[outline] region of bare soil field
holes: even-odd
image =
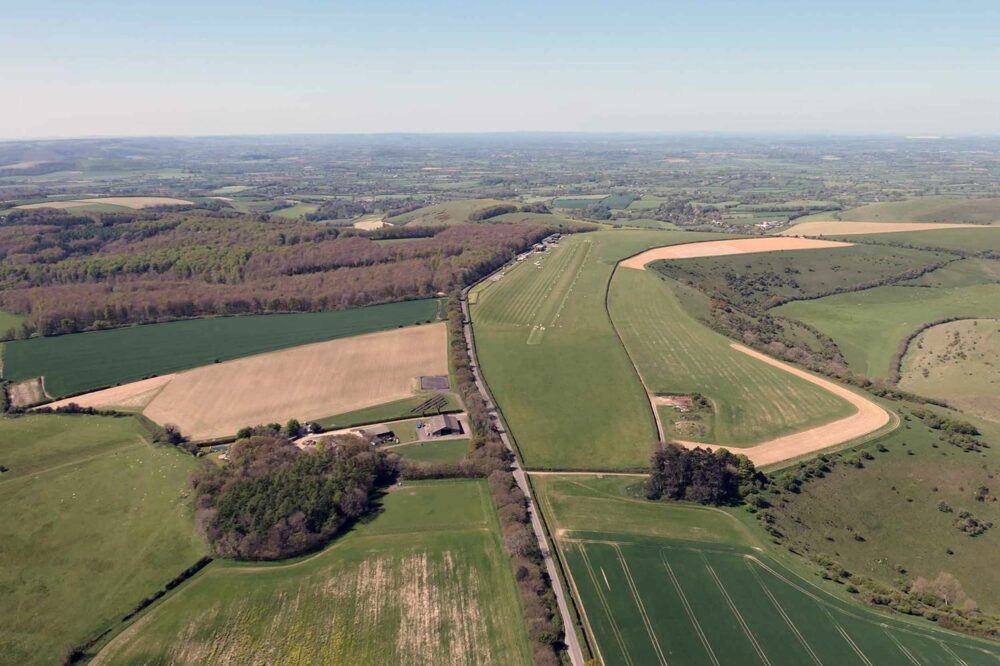
[[[368,231],[379,229],[387,225],[384,218],[366,218],[353,223],[353,227],[357,229]]]
[[[153,399],[143,413],[157,423],[176,423],[184,434],[195,439],[206,439],[231,435],[243,426],[297,419],[314,419],[406,398],[414,394],[421,375],[448,374],[447,335],[445,323],[399,329],[319,343],[202,367],[176,375]]]
[[[732,348],[808,381],[829,391],[853,405],[857,410],[854,414],[835,421],[745,448],[726,446],[728,450],[738,454],[745,454],[758,467],[774,464],[844,443],[876,431],[889,423],[891,415],[875,403],[841,385],[799,369],[739,344],[731,343]],[[699,447],[716,449],[724,446],[674,440],[690,448]]]
[[[8,393],[11,404],[15,407],[23,407],[41,402],[49,398],[45,393],[43,383],[41,377],[37,377],[20,382],[11,384],[8,389]]]
[[[45,406],[55,409],[73,403],[81,407],[92,407],[100,409],[121,408],[128,410],[140,410],[147,406],[163,387],[177,376],[172,373],[92,392],[77,396],[56,401]]]
[[[157,206],[178,205],[187,205],[192,203],[191,201],[168,197],[102,197],[87,199],[56,201],[21,205],[15,208],[22,209],[53,208],[64,209],[98,204],[122,206],[135,209],[140,209]]]
[[[764,238],[740,239],[692,243],[655,248],[621,261],[619,266],[643,270],[647,264],[659,260],[680,259],[789,250],[823,249],[850,246],[851,243],[791,237],[768,237]]]
[[[794,226],[781,232],[782,236],[798,236],[853,235],[883,233],[891,233],[936,230],[952,228],[980,228],[984,225],[940,223],[898,222],[875,222],[841,221],[834,220],[826,221],[818,220],[805,222]]]

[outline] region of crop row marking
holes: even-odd
[[[592,565],[586,551],[586,544],[580,544],[579,549],[589,577],[593,585],[606,617],[618,644],[626,663],[630,665],[634,664],[625,642],[613,614],[596,578]]]
[[[725,599],[730,609],[741,626],[745,634],[751,642],[761,661],[767,666],[771,663],[742,615],[706,557],[702,553],[702,557],[706,569],[714,581],[717,587]]]
[[[872,662],[865,655],[849,635],[826,609],[826,613],[830,621],[862,661],[868,666],[873,666]]]
[[[721,666],[692,608],[677,578],[665,556],[664,550],[661,550],[660,554],[662,563],[685,609],[685,610],[709,657],[714,666]]]
[[[667,666],[667,661],[664,655],[636,586],[633,578],[621,549],[617,544],[614,547],[618,555],[628,585],[641,616],[649,637],[656,653],[659,661],[663,666]]]
[[[886,625],[882,625],[884,632],[914,666],[920,666],[920,662],[915,658],[889,630]]]
[[[787,613],[770,590],[764,584],[756,568],[752,565],[750,560],[745,561],[747,567],[751,572],[757,582],[758,586],[762,589],[798,640],[817,666],[823,666],[821,661],[810,646]]]

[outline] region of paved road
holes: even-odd
[[[555,596],[565,630],[565,641],[573,666],[583,666],[583,657],[565,593],[540,519],[527,477],[506,432],[503,428],[499,435],[504,444],[515,456],[512,468],[513,477],[527,499],[527,508],[531,521]],[[481,375],[472,335],[470,314],[467,299],[468,288],[462,292],[461,302],[465,323],[463,329],[472,364],[472,371],[477,386],[486,403],[490,416],[499,423],[503,423]]]

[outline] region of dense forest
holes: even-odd
[[[295,555],[320,546],[341,531],[348,523],[370,511],[372,490],[377,486],[388,483],[395,474],[396,456],[374,450],[366,440],[352,436],[337,437],[335,443],[303,451],[282,436],[256,436],[238,441],[228,451],[229,464],[222,468],[207,462],[192,478],[198,525],[208,539],[215,555],[243,559],[279,559]]]
[[[228,212],[155,212],[85,215],[43,209],[12,212],[0,227],[0,308],[28,315],[23,329],[13,333],[20,337],[36,333],[48,335],[134,323],[207,315],[330,310],[428,296],[466,286],[511,259],[514,254],[546,235],[544,226],[486,223],[369,234],[351,229]],[[400,242],[379,242],[389,238],[408,238]]]

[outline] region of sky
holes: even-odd
[[[854,0],[626,0],[608,1],[306,0],[219,2],[108,0],[0,0],[0,139],[47,137],[307,133],[550,131],[1000,135],[1000,1]]]

